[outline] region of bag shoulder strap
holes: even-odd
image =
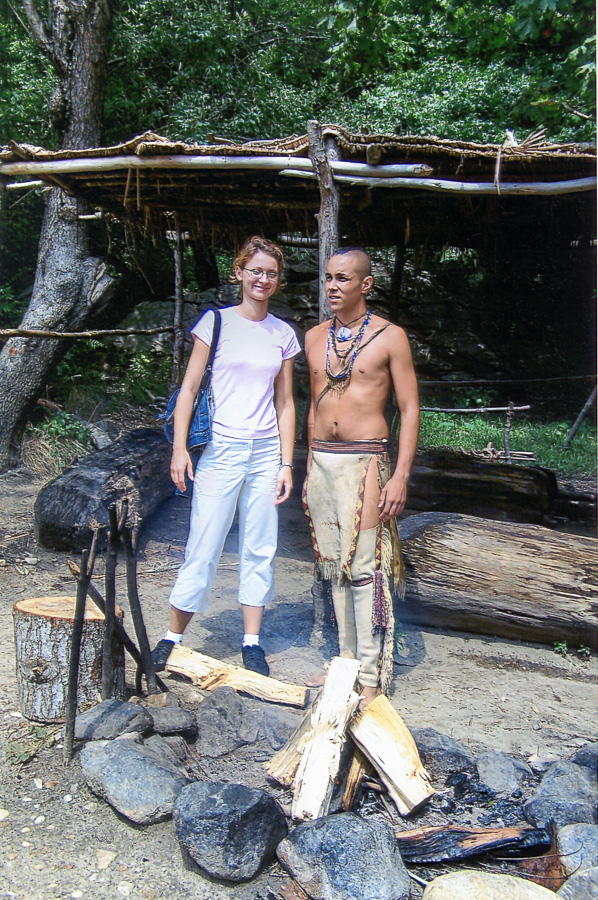
[[[221,315],[219,309],[213,309],[214,317],[214,321],[211,341],[208,358],[200,386],[199,390],[205,389],[207,386],[211,378],[213,361],[219,338],[221,323]]]

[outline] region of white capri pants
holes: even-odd
[[[277,545],[278,509],[275,503],[276,483],[281,461],[279,437],[244,440],[214,434],[198,462],[195,472],[189,534],[185,551],[185,558],[170,596],[170,604],[180,610],[193,613],[204,610],[208,605],[217,567],[237,506],[239,511],[239,603],[251,606],[265,606],[272,600],[274,592],[274,559]]]

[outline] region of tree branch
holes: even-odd
[[[36,6],[34,0],[22,0],[23,7],[34,38],[40,48],[49,60],[59,76],[63,77],[65,73],[63,65],[56,51],[56,47]]]

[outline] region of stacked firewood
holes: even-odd
[[[292,817],[297,820],[315,819],[328,814],[335,786],[339,781],[342,765],[346,760],[346,748],[354,755],[346,778],[342,801],[344,809],[350,809],[365,772],[375,770],[401,816],[407,816],[422,807],[434,794],[430,779],[421,762],[415,742],[403,720],[385,696],[379,696],[363,709],[359,708],[360,698],[356,691],[360,665],[358,661],[338,657],[332,660],[324,687],[285,746],[266,764],[267,771],[276,781],[293,790]]]

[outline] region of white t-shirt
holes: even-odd
[[[212,425],[214,432],[230,437],[249,440],[277,436],[278,426],[274,404],[274,381],[282,366],[282,362],[297,355],[301,349],[292,327],[268,313],[265,319],[257,322],[241,317],[236,307],[221,308],[221,328],[212,371],[212,387],[214,398],[214,415]],[[192,334],[210,346],[214,320],[213,312],[209,311],[190,329]]]

